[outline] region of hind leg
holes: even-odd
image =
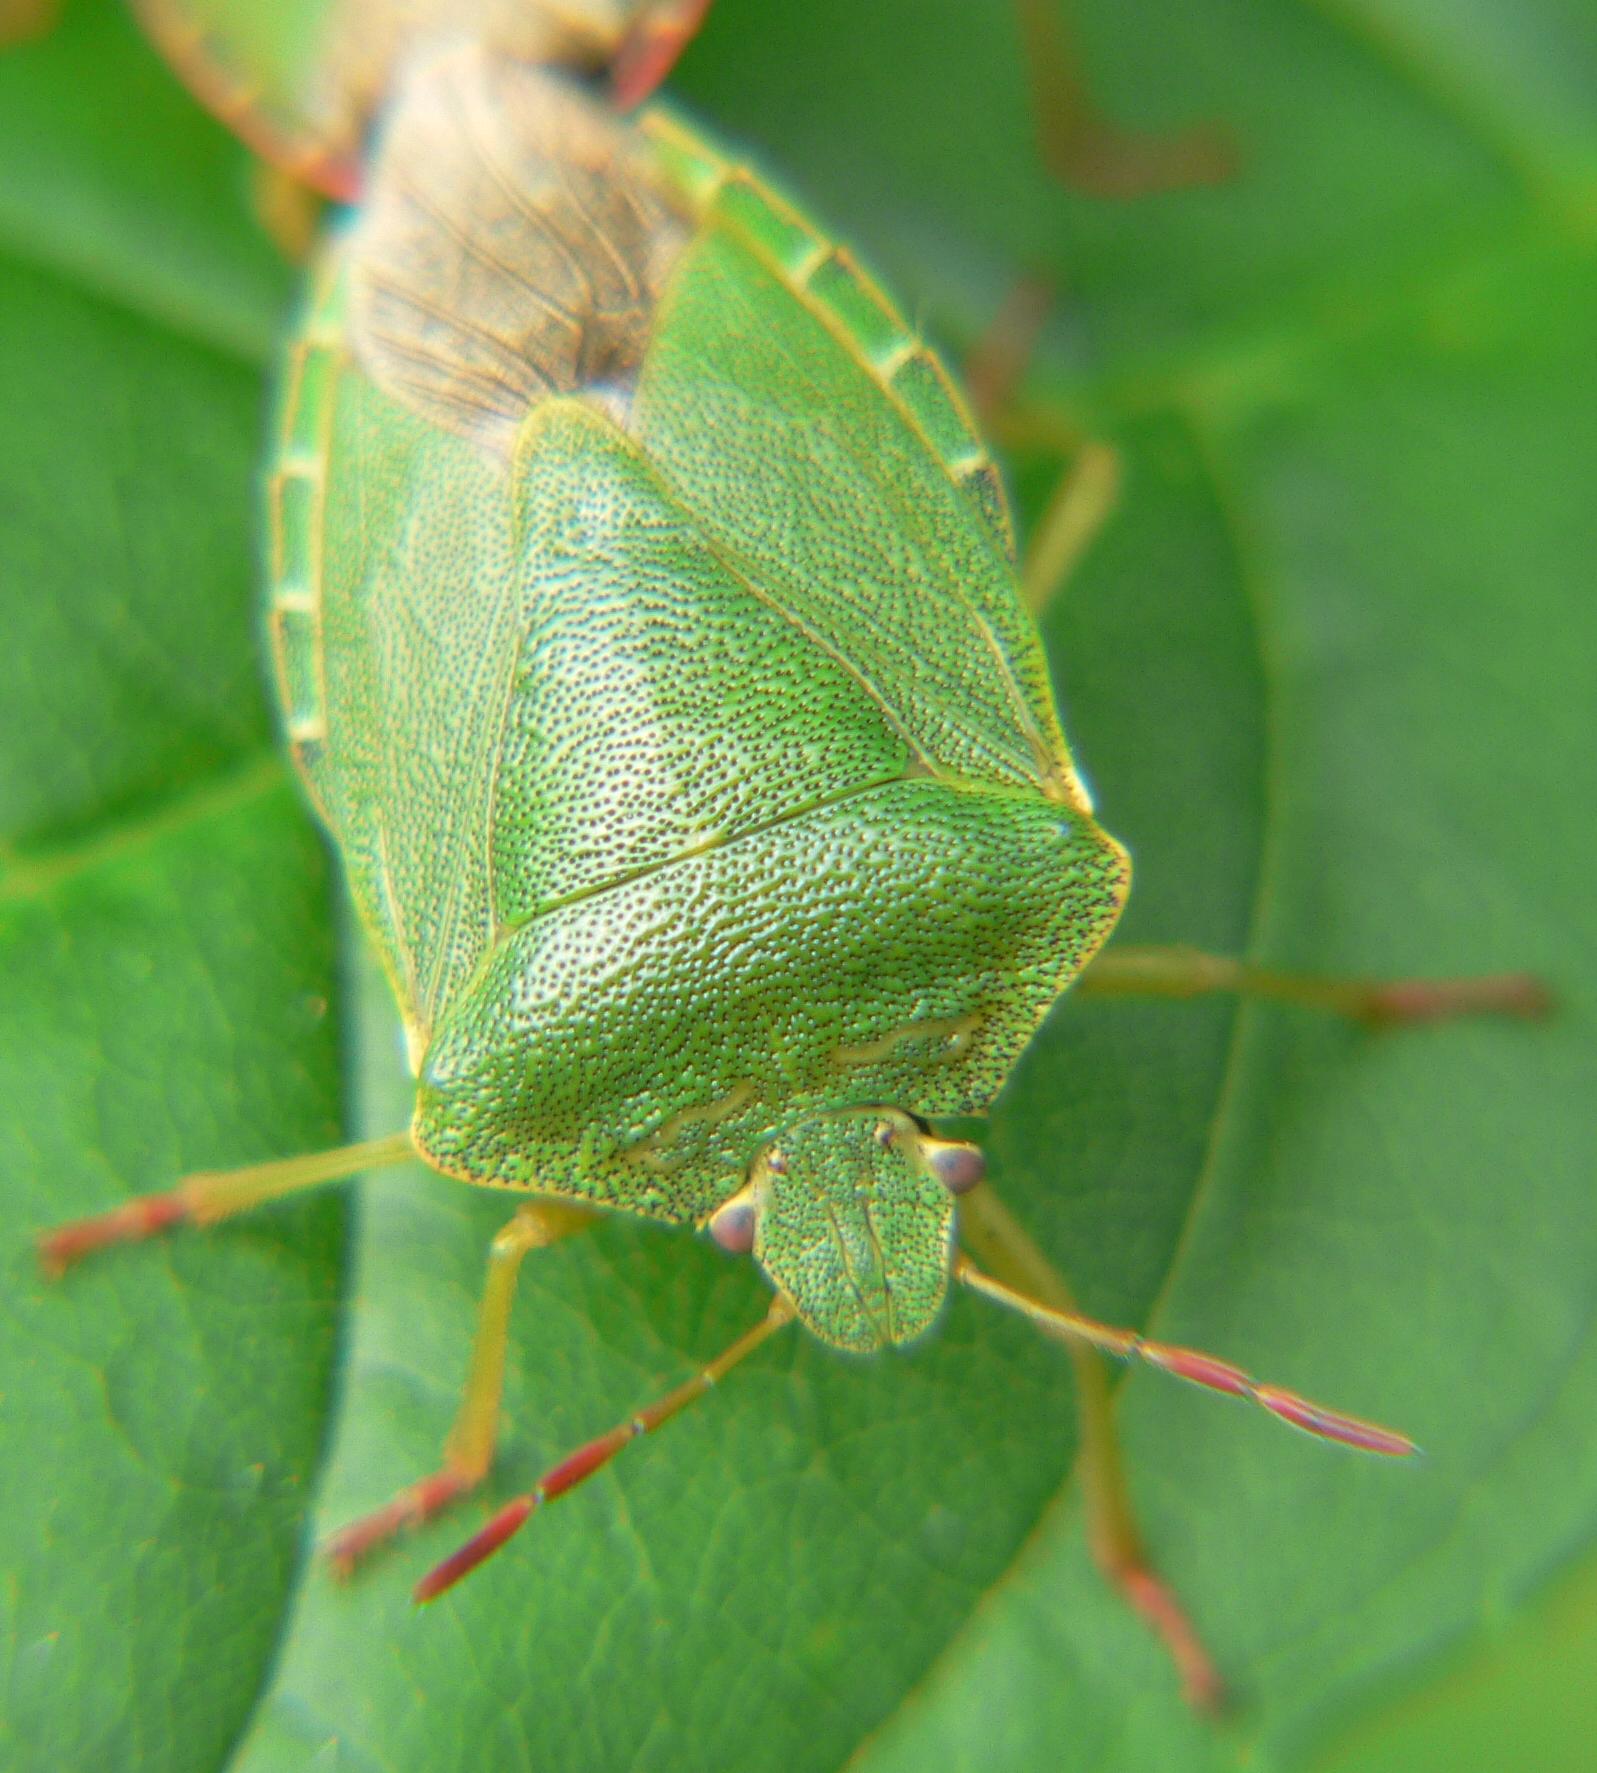
[[[1225,1699],[1223,1684],[1214,1663],[1175,1592],[1151,1564],[1133,1514],[1112,1415],[1110,1390],[1102,1357],[1081,1343],[1064,1339],[1075,1369],[1079,1438],[1077,1472],[1082,1486],[1089,1546],[1102,1573],[1162,1641],[1175,1667],[1187,1702],[1200,1711],[1217,1712]],[[1075,1309],[1072,1295],[1059,1274],[990,1188],[977,1188],[961,1201],[961,1240],[988,1268],[1044,1303],[1065,1312]]]

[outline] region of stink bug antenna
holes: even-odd
[[[994,1279],[961,1255],[955,1263],[955,1277],[976,1292],[1030,1319],[1046,1332],[1080,1343],[1127,1361],[1139,1361],[1183,1381],[1251,1401],[1288,1424],[1314,1436],[1383,1456],[1404,1457],[1420,1451],[1409,1437],[1363,1419],[1327,1407],[1281,1387],[1262,1383],[1241,1369],[1204,1352],[1145,1339],[1137,1332],[1103,1324],[1079,1314],[1055,1309]]]
[[[481,1530],[419,1581],[413,1598],[422,1604],[444,1593],[502,1547],[538,1508],[554,1501],[607,1464],[631,1442],[655,1430],[714,1387],[732,1369],[778,1331],[795,1320],[794,1306],[778,1293],[764,1319],[683,1384],[573,1452],[548,1471],[531,1490],[503,1505]]]

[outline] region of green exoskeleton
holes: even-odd
[[[859,1354],[912,1341],[933,1326],[955,1279],[1062,1337],[1240,1396],[1313,1433],[1385,1454],[1410,1451],[1406,1438],[1255,1381],[1227,1363],[1082,1319],[985,1189],[980,1151],[934,1123],[987,1110],[1039,1023],[1110,936],[1130,884],[1127,855],[1098,823],[1062,735],[995,464],[938,360],[851,258],[751,173],[660,108],[630,122],[580,82],[469,40],[405,62],[352,216],[329,237],[286,366],[268,477],[268,616],[276,688],[288,749],[333,839],[403,1015],[416,1086],[412,1127],[393,1138],[281,1164],[197,1177],[46,1237],[49,1263],[417,1154],[438,1171],[518,1198],[494,1251],[465,1399],[441,1467],[332,1544],[344,1567],[479,1484],[492,1462],[514,1277],[524,1255],[615,1211],[697,1228],[760,1264],[775,1292],[768,1316],[698,1376],[570,1456],[420,1584],[436,1595],[550,1501],[694,1398],[786,1323]],[[1387,989],[1287,979],[1201,956],[1143,951],[1092,968],[1099,990],[1273,992],[1378,1019],[1535,1004],[1524,981]],[[1199,1695],[1214,1683],[1184,1620],[1142,1562],[1123,1514],[1105,1559],[1171,1643]],[[326,165],[351,165],[372,101],[361,99],[343,136],[319,138]],[[1088,1455],[1113,1464],[1090,1367]],[[999,1258],[990,1274],[961,1249],[959,1212]]]

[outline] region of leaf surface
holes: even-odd
[[[1402,1470],[1291,1438],[1258,1414],[1137,1376],[1119,1405],[1143,1526],[1238,1692],[1235,1720],[1217,1732],[1185,1714],[1162,1656],[1091,1570],[1072,1476],[1071,1377],[1055,1351],[968,1298],[909,1356],[858,1362],[791,1339],[569,1499],[439,1605],[412,1610],[409,1583],[482,1515],[475,1504],[340,1590],[308,1556],[314,1537],[434,1464],[463,1370],[486,1246],[505,1206],[413,1170],[363,1183],[346,1261],[339,1202],[318,1200],[99,1262],[50,1290],[33,1273],[31,1232],[183,1171],[325,1144],[337,1124],[388,1132],[406,1115],[390,1013],[368,977],[334,993],[334,913],[317,844],[272,753],[253,649],[253,499],[263,360],[289,285],[249,218],[246,162],[177,92],[113,7],[79,0],[54,38],[0,57],[0,582],[12,670],[0,706],[0,1184],[9,1192],[0,1425],[13,1472],[0,1511],[6,1764],[212,1769],[554,1767],[1300,1769],[1412,1734],[1416,1687],[1442,1718],[1512,1706],[1540,1662],[1498,1631],[1557,1570],[1579,1568],[1597,1527],[1591,1083],[1595,511],[1579,472],[1594,456],[1597,138],[1586,103],[1597,54],[1582,6],[1369,0],[1304,7],[1081,8],[1081,44],[1104,107],[1129,126],[1222,119],[1243,156],[1233,184],[1109,208],[1059,191],[1036,163],[1009,14],[944,0],[766,9],[722,0],[683,68],[685,94],[886,266],[914,311],[964,343],[1023,265],[1051,271],[1062,293],[1027,388],[1123,454],[1120,507],[1045,623],[1069,733],[1139,873],[1125,934],[1362,973],[1539,969],[1564,999],[1547,1027],[1480,1024],[1375,1037],[1279,1008],[1064,1003],[993,1117],[993,1180],[1094,1311],[1202,1345],[1419,1435],[1428,1458]],[[529,1261],[518,1305],[498,1498],[715,1352],[763,1309],[758,1280],[692,1239],[618,1223]],[[1035,450],[1015,460],[1024,515],[1036,518],[1050,466]],[[346,1082],[326,1005],[338,995],[348,1029]]]

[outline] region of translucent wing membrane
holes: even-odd
[[[367,126],[411,74],[436,56],[467,44],[481,45],[495,59],[526,64],[595,69],[604,65],[620,43],[632,18],[645,9],[650,0],[328,0],[330,17],[326,40],[323,91],[335,96],[346,118],[359,127]]]
[[[623,409],[641,363],[661,290],[686,234],[655,190],[630,131],[561,78],[469,48],[430,63],[405,86],[387,131],[348,251],[353,349],[376,379],[429,419],[508,457],[520,426],[536,403],[547,395],[590,390]]]

